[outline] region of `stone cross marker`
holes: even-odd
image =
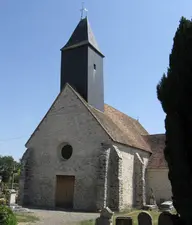
[[[117,217],[116,220],[116,225],[132,225],[133,223],[132,218],[130,217]]]
[[[100,213],[100,217],[96,219],[96,225],[112,225],[113,221],[112,222],[113,215],[114,213],[107,207],[105,208],[103,208]]]
[[[152,221],[152,217],[151,216],[148,212],[141,212],[138,216],[138,225],[153,225]]]
[[[158,225],[173,225],[173,222],[171,218],[172,217],[171,213],[167,212],[162,212],[164,213],[161,213],[158,219]]]

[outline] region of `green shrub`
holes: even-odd
[[[6,199],[2,197],[0,197],[0,205],[5,205],[6,203]]]
[[[15,215],[11,209],[5,206],[0,206],[0,224],[3,225],[17,225],[17,220]]]

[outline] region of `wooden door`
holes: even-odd
[[[65,208],[73,208],[73,203],[74,189],[75,177],[73,176],[65,176],[60,175],[56,176],[56,207]]]

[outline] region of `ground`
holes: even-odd
[[[113,225],[115,225],[115,220],[117,216],[128,216],[132,217],[133,221],[133,225],[138,225],[138,223],[137,219],[138,215],[141,211],[139,210],[135,210],[135,211],[127,213],[125,213],[115,214],[114,218],[113,219]],[[158,218],[160,214],[160,212],[155,211],[151,211],[148,213],[150,213],[153,219],[153,225],[157,225],[158,223]],[[83,221],[76,225],[95,225],[95,221],[94,220],[90,220],[88,221]]]
[[[92,220],[96,219],[99,215],[100,214],[92,213],[85,213],[67,212],[59,211],[41,210],[31,210],[34,212],[29,214],[30,215],[39,218],[39,221],[35,221],[35,219],[33,218],[28,220],[32,222],[19,223],[19,225],[61,225],[79,225],[79,224],[81,221]],[[19,221],[21,221],[20,218]]]
[[[134,211],[127,213],[126,212],[122,213],[115,214],[113,220],[113,225],[115,225],[115,221],[117,216],[128,216],[132,218],[133,220],[133,225],[138,225],[138,221],[137,219],[140,212],[143,212],[140,210],[134,210]],[[153,219],[152,224],[154,225],[158,225],[158,219],[161,212],[155,211],[148,211],[148,212],[152,217],[152,221]],[[95,221],[94,220],[90,220],[88,221],[83,221],[76,225],[95,225]],[[175,214],[175,211],[171,212]]]
[[[28,214],[32,216],[32,217],[28,219],[32,222],[24,223],[19,223],[19,225],[95,225],[95,220],[99,215],[100,214],[92,213],[78,213],[70,212],[56,211],[38,210],[34,210],[34,214]],[[137,210],[127,213],[125,213],[115,214],[114,218],[113,225],[115,225],[115,218],[118,216],[128,216],[132,217],[133,221],[133,225],[137,225],[138,224],[137,219],[138,214],[142,211]],[[154,211],[149,211],[153,219],[153,224],[156,225],[158,224],[158,218],[160,214],[160,212]],[[35,217],[33,216],[35,216],[40,219],[38,220],[40,221],[35,221]]]

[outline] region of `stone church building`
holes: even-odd
[[[138,121],[128,116],[109,105],[104,103],[103,62],[104,56],[99,48],[87,18],[85,18],[80,21],[66,45],[61,50],[61,75],[60,92],[48,111],[25,145],[27,149],[22,158],[22,166],[19,194],[19,204],[27,206],[68,208],[78,210],[95,211],[107,206],[114,210],[121,210],[133,207],[140,207],[149,202],[151,187],[153,190],[157,201],[170,199],[171,195],[170,187],[167,175],[167,166],[163,157],[164,139],[164,135],[149,135]]]

